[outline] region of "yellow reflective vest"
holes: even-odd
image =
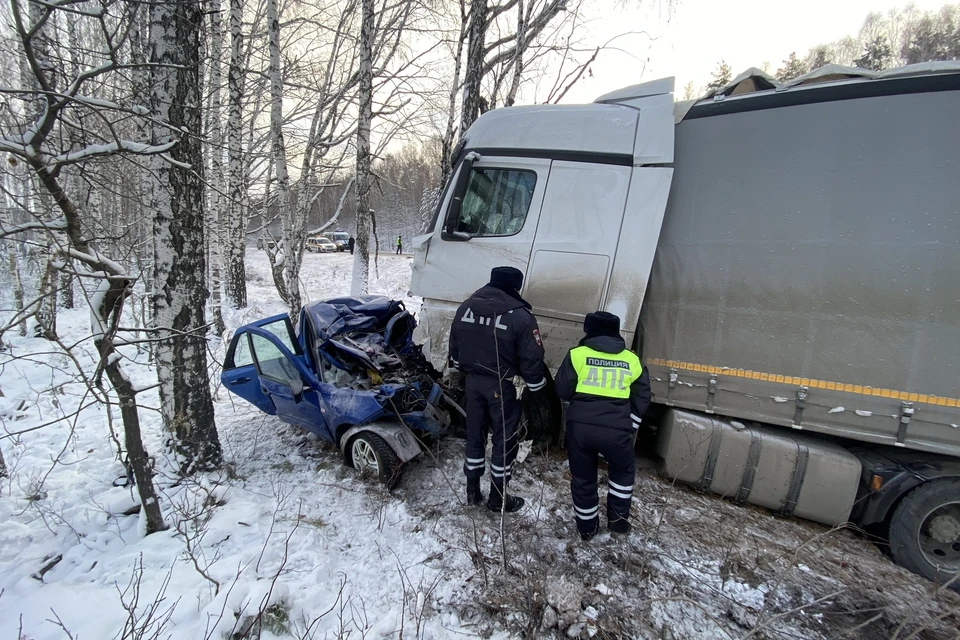
[[[626,399],[630,397],[630,385],[641,376],[643,370],[639,358],[632,352],[626,349],[616,354],[604,353],[585,346],[580,346],[571,350],[570,355],[571,363],[577,376],[576,392],[591,395],[609,398]]]

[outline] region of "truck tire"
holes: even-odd
[[[960,570],[960,478],[947,478],[929,481],[909,492],[896,509],[890,521],[889,534],[891,554],[898,564],[918,574],[942,584],[949,582]],[[960,577],[950,585],[960,591]]]
[[[376,475],[388,490],[394,488],[399,481],[401,473],[401,464],[396,454],[390,446],[378,435],[368,431],[361,431],[352,438],[348,445],[349,458],[350,464],[362,474]]]

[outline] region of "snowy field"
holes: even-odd
[[[508,638],[525,637],[672,638],[956,638],[959,598],[893,565],[875,546],[853,532],[775,518],[767,512],[696,493],[658,478],[649,462],[638,476],[632,536],[623,541],[604,534],[585,544],[574,536],[565,455],[524,451],[512,485],[528,506],[507,519],[462,505],[462,440],[451,438],[410,464],[398,488],[391,492],[343,467],[338,453],[318,439],[239,402],[218,385],[214,399],[226,463],[220,473],[177,479],[163,453],[163,437],[154,392],[143,392],[144,440],[153,457],[168,530],[144,538],[134,488],[113,486],[124,475],[110,432],[120,426],[76,384],[73,364],[55,345],[7,333],[12,348],[0,354],[0,427],[11,436],[0,441],[12,477],[0,481],[0,639],[220,638]],[[302,274],[304,292],[312,300],[348,293],[352,256],[307,254]],[[264,254],[251,249],[248,259],[249,308],[224,314],[229,328],[284,310],[273,289]],[[407,295],[412,258],[384,255],[372,273],[371,291],[402,299],[415,311],[420,301]],[[60,333],[65,344],[77,343],[78,362],[89,374],[93,369],[87,310],[79,309],[60,315]],[[145,353],[127,347],[128,371],[141,389],[156,383]],[[219,362],[225,348],[212,342],[210,355]]]

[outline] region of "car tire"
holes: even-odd
[[[352,438],[348,444],[349,460],[351,465],[362,474],[376,474],[381,482],[389,489],[394,488],[400,479],[402,465],[393,449],[378,435],[368,431],[361,431]]]
[[[916,573],[944,585],[955,578],[960,569],[960,478],[949,478],[929,481],[909,492],[901,501],[890,520],[889,537],[891,555],[898,564]],[[955,590],[960,590],[960,577],[950,585]]]

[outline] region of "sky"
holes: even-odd
[[[809,0],[805,2],[777,0],[676,0],[672,12],[666,9],[667,0],[627,0],[621,11],[610,11],[611,1],[594,2],[596,14],[591,16],[587,27],[590,41],[598,45],[622,33],[646,31],[650,35],[628,35],[615,41],[623,50],[603,53],[592,66],[593,77],[583,79],[564,99],[565,104],[589,102],[609,91],[640,82],[668,76],[676,76],[676,92],[681,95],[688,80],[698,88],[706,84],[720,60],[725,59],[735,75],[752,66],[760,67],[768,61],[773,72],[793,50],[802,57],[811,47],[856,34],[868,13],[906,7],[909,2],[888,0]],[[914,0],[912,4],[920,11],[937,10],[949,0]]]

